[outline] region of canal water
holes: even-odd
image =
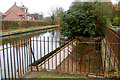
[[[29,56],[30,56],[30,50],[29,43],[27,46],[21,45],[22,46],[17,46],[20,48],[14,47],[13,49],[13,46],[10,50],[10,48],[4,50],[4,54],[3,56],[3,51],[0,51],[0,57],[1,57],[0,61],[1,59],[0,63],[1,61],[1,68],[0,66],[2,73],[2,74],[0,73],[3,79],[5,77],[5,73],[6,71],[6,76],[8,79],[9,75],[11,78],[13,73],[14,76],[16,70],[16,72],[21,69],[22,71],[22,67],[26,65],[30,65],[29,60],[30,62],[30,57],[26,57]],[[21,39],[25,39],[31,37],[31,40],[40,40],[41,37],[41,41],[43,41],[45,36],[45,41],[46,41],[48,40],[48,36],[49,37],[49,41],[54,40],[52,41],[57,41],[55,40],[59,41],[60,39],[60,32],[56,29],[50,29],[48,30],[40,31],[29,33],[16,35],[8,37],[2,38],[1,37],[2,43],[0,45],[0,50],[3,48],[2,44],[4,44],[4,48],[10,47],[10,42],[12,46],[13,44],[11,43],[15,42],[19,42]],[[36,61],[42,57],[47,54],[56,48],[56,44],[58,48],[59,47],[59,43],[57,42],[58,43],[52,42],[54,43],[49,42],[49,51],[48,53],[48,46],[45,46],[44,48],[44,42],[39,43],[41,42],[39,41],[33,41],[35,42],[30,45],[33,46],[34,44],[34,48],[32,47],[34,54],[35,59]],[[41,51],[40,53],[40,49],[36,49],[41,45]],[[46,42],[45,43],[45,45],[48,45],[48,43]],[[17,59],[17,55],[18,57],[18,62]],[[41,53],[41,55],[37,55],[39,54]],[[4,63],[4,59],[5,57],[5,61]],[[19,65],[21,64],[21,66],[17,66]],[[5,72],[4,70],[5,68],[6,70]],[[53,48],[50,47],[53,46]],[[21,54],[16,54],[19,53]],[[44,52],[45,50],[45,54]],[[27,62],[28,59],[28,63]],[[33,60],[32,62],[34,62]],[[27,64],[25,64],[26,62]]]

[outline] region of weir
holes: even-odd
[[[75,74],[84,74],[87,76],[93,75],[96,77],[101,77],[99,78],[108,77],[119,77],[119,57],[114,55],[120,53],[115,53],[114,50],[120,50],[110,46],[112,44],[119,46],[119,43],[115,44],[116,43],[110,43],[110,45],[109,45],[107,41],[109,40],[107,37],[100,42],[98,39],[96,42],[96,39],[92,41],[93,40],[80,41],[80,39],[72,39],[69,41],[59,39],[61,38],[53,37],[39,37],[35,36],[37,37],[31,37],[24,39],[22,39],[19,41],[14,42],[5,44],[2,45],[1,54],[1,63],[2,61],[1,70],[1,77],[4,78],[19,78],[23,76],[26,73],[30,71],[32,72],[35,71],[41,71],[43,70],[50,71],[65,72]],[[112,54],[113,56],[113,57],[111,56]],[[32,55],[31,53],[32,51]]]

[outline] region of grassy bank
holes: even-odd
[[[13,29],[6,30],[2,30],[2,34],[8,33],[17,32],[29,30],[38,29],[43,28],[52,27],[59,26],[57,25],[51,25],[49,26],[39,26],[26,28]]]

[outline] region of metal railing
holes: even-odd
[[[58,38],[43,37],[39,37],[33,38],[35,37],[31,37],[29,38],[11,43],[4,44],[2,45],[2,49],[0,50],[1,56],[1,78],[19,78],[23,76],[26,72],[31,71],[40,71],[44,69],[47,70],[52,70],[64,72],[73,73],[77,73],[89,75],[104,76],[109,73],[109,74],[108,76],[111,76],[110,70],[110,69],[114,68],[114,69],[112,72],[114,75],[115,76],[119,77],[119,71],[118,67],[117,68],[118,69],[117,74],[114,74],[115,71],[116,73],[116,68],[113,67],[107,69],[108,71],[106,74],[106,67],[107,59],[108,58],[106,54],[107,54],[105,50],[105,52],[104,67],[103,67],[101,52],[102,43],[100,42],[79,42],[78,40],[74,39],[68,40],[70,41],[61,40]],[[113,63],[110,61],[109,64],[109,66],[114,63],[117,66],[115,62],[113,62]],[[108,52],[111,53],[112,53],[112,51]]]
[[[117,59],[117,61],[120,61],[120,34],[111,29],[107,27],[106,32],[105,38],[107,42],[111,48],[113,54]]]

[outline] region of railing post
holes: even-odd
[[[119,61],[118,63],[118,79],[119,77]]]
[[[16,50],[17,62],[17,66],[18,70],[17,68],[18,73],[18,77],[20,77],[19,74],[19,65],[18,54],[18,50],[17,50],[19,47],[17,41],[16,42]],[[18,47],[17,48],[17,46],[18,46]]]
[[[105,44],[105,53],[104,64],[104,77],[105,75],[105,71],[106,67],[105,69],[106,65],[106,42]]]
[[[69,71],[69,40],[68,42],[68,73]]]
[[[13,49],[14,61],[14,67],[15,79],[16,77],[16,67],[15,56],[15,52],[14,45],[14,41],[13,44]],[[8,55],[8,54],[7,53],[7,55]]]
[[[25,46],[25,44],[27,44],[25,40],[24,38],[24,62],[25,66],[24,64],[25,70],[26,73],[26,60],[27,62],[26,57]]]
[[[48,38],[48,55],[49,53],[49,36]],[[48,58],[48,71],[49,69],[49,56]]]
[[[41,40],[41,36],[40,39],[40,60],[42,56],[42,49]],[[42,70],[42,65],[41,68]]]
[[[44,57],[45,55],[45,35],[44,37]],[[44,69],[46,69],[46,64],[44,60]]]
[[[65,58],[65,47],[64,49],[64,59],[65,61],[66,56]],[[64,60],[64,70],[65,72],[65,64],[66,66],[65,62]],[[65,45],[65,40],[64,43]]]
[[[77,41],[76,43],[76,73],[77,71]]]
[[[53,38],[52,36],[52,41],[51,46],[52,44],[51,48],[52,46],[52,52],[53,50]],[[52,71],[53,69],[53,56],[52,58]]]
[[[73,36],[72,38],[72,73],[73,71]]]
[[[55,37],[55,50],[57,47],[57,37]],[[57,69],[57,53],[56,55],[56,71]]]
[[[36,35],[36,45],[37,49],[36,47],[37,51],[36,49],[37,53],[36,51],[37,57],[36,58],[38,61],[38,37]],[[40,71],[38,69],[38,65],[36,65],[37,71]]]
[[[7,62],[8,66],[7,64],[8,68],[8,76],[10,80],[10,75],[9,64],[9,58],[8,53],[9,55],[8,50],[7,48]],[[6,44],[6,47],[8,47],[8,44]]]
[[[5,55],[4,48],[4,44],[2,45],[3,49],[3,56],[4,64],[4,68],[5,80],[6,80],[6,71],[5,60]],[[2,74],[2,73],[1,72],[1,74]]]
[[[12,78],[13,80],[13,68],[12,57],[12,53],[11,46],[11,42],[10,44],[10,54],[11,66]]]
[[[20,68],[20,77],[22,75],[21,72],[21,56],[20,51],[21,53],[20,46],[20,40],[19,43],[19,62],[20,66],[19,64]]]
[[[24,43],[21,39],[21,46],[22,56],[21,54],[22,58],[21,56],[22,65],[23,75],[24,73],[24,68],[23,57],[23,46],[24,48],[23,43]]]
[[[30,52],[31,64],[31,71],[33,71],[32,66],[32,53],[31,48],[32,50],[31,41],[31,36],[30,39]]]

